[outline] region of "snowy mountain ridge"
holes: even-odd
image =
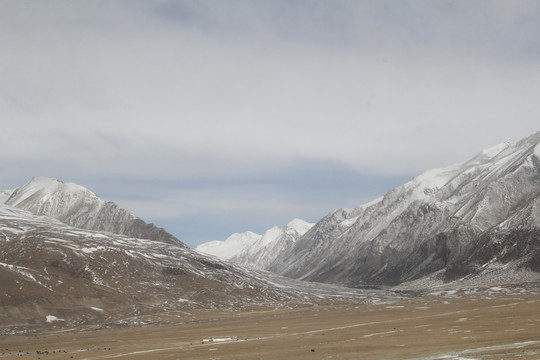
[[[485,247],[486,258],[503,257],[509,250],[492,245],[511,241],[519,229],[537,230],[540,226],[540,132],[512,145],[505,143],[480,152],[470,160],[454,165],[425,172],[407,183],[390,191],[380,200],[357,208],[350,212],[342,211],[342,218],[331,217],[322,220],[309,232],[295,243],[288,251],[289,256],[277,263],[271,265],[270,269],[295,278],[342,283],[352,286],[360,286],[364,284],[395,284],[416,279],[443,268],[448,279],[460,273],[468,274],[481,269],[483,259],[475,250],[481,245]],[[516,252],[513,260],[534,263],[538,249],[534,248],[533,254]],[[531,233],[530,238],[522,240],[516,247],[525,246],[537,236]]]
[[[233,234],[224,241],[213,241],[199,245],[196,249],[200,252],[213,255],[243,265],[248,265],[255,268],[264,269],[265,264],[270,262],[280,255],[280,251],[290,244],[294,243],[298,238],[306,233],[314,224],[305,221],[300,219],[294,219],[283,227],[275,226],[269,229],[260,235],[250,231],[240,234]]]
[[[128,211],[117,206],[114,202],[101,200],[96,194],[78,184],[66,183],[56,179],[41,177],[35,177],[20,187],[10,191],[3,191],[0,195],[0,200],[5,199],[2,203],[28,211],[34,214],[52,217],[72,226],[85,229],[110,232],[138,238],[142,238],[184,246],[180,241],[163,229],[159,228],[152,224],[148,224]]]
[[[224,241],[213,241],[202,244],[196,247],[196,250],[200,252],[216,256],[225,260],[228,260],[237,255],[245,248],[256,241],[263,236],[250,231],[242,233],[236,233],[231,235]]]
[[[395,285],[435,274],[440,281],[450,281],[459,276],[472,276],[500,265],[516,271],[523,269],[539,271],[540,253],[540,131],[514,144],[505,143],[483,150],[468,160],[457,164],[424,172],[405,184],[390,191],[382,197],[353,209],[335,209],[293,242],[289,241],[266,252],[245,250],[242,257],[230,258],[246,265],[255,266],[297,279],[335,283],[356,287],[379,285]]]

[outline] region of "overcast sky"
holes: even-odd
[[[513,142],[540,130],[540,2],[515,0],[411,1],[281,1],[277,0],[227,1],[122,1],[48,1],[0,0],[0,189],[16,188],[35,176],[47,176],[83,185],[105,199],[114,201],[145,220],[165,228],[191,246],[210,240],[223,240],[232,233],[250,230],[260,233],[274,225],[284,225],[295,217],[315,222],[336,207],[354,207],[379,196],[428,169],[464,161],[483,149],[507,141]]]

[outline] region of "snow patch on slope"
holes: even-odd
[[[0,190],[0,204],[4,204],[11,196],[14,190]]]
[[[539,144],[535,146],[534,151],[534,155],[539,161],[540,159],[540,142]]]

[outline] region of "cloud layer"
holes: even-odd
[[[2,188],[15,187],[36,174],[77,182],[123,203],[139,215],[170,227],[180,224],[213,224],[203,214],[226,214],[217,229],[253,221],[259,231],[291,216],[314,218],[332,209],[327,206],[353,206],[385,192],[374,184],[393,186],[423,170],[464,160],[480,150],[506,140],[514,141],[538,130],[540,115],[540,4],[535,1],[144,1],[5,1],[0,2],[0,115],[2,122],[0,160],[3,170]],[[193,225],[193,238],[203,239],[204,228]],[[337,187],[340,177],[350,179]],[[175,234],[184,239],[181,229]]]

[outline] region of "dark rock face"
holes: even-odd
[[[495,261],[505,264],[512,262],[518,262],[521,268],[539,272],[540,254],[540,229],[531,229],[529,230],[517,230],[483,234],[473,241],[467,247],[462,253],[455,257],[446,269],[445,275],[447,280],[453,280],[459,277],[480,272],[483,266],[491,262]]]
[[[127,220],[127,224],[118,227],[118,230],[112,232],[125,235],[131,237],[153,240],[160,242],[172,244],[180,246],[185,246],[182,242],[164,229],[158,227],[151,223],[149,224],[138,218],[135,219]]]

